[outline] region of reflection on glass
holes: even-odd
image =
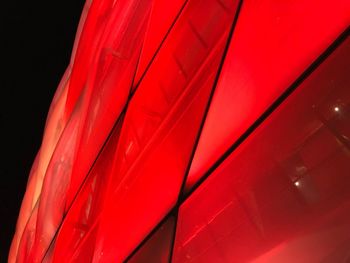
[[[175,221],[174,217],[169,217],[155,232],[136,252],[130,259],[125,262],[130,263],[142,263],[146,262],[159,263],[168,263],[169,261],[170,253],[174,231]]]
[[[350,40],[346,40],[326,61],[315,70],[281,106],[237,149],[214,172],[188,199],[180,208],[174,252],[173,262],[244,262],[248,261],[265,262],[347,262],[350,258],[350,90]]]

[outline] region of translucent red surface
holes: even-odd
[[[62,220],[65,208],[65,197],[68,190],[71,174],[71,169],[73,161],[77,138],[78,131],[79,111],[73,112],[73,114],[64,131],[50,161],[50,163],[47,169],[41,192],[40,201],[38,204],[38,210],[35,235],[35,245],[30,254],[29,261],[39,261],[42,259]]]
[[[129,103],[122,129],[118,146],[111,186],[112,192],[102,216],[96,243],[94,262],[108,262],[112,260],[122,261],[168,212],[176,202],[190,158],[193,147],[219,64],[230,27],[232,23],[237,3],[233,3],[229,9],[225,9],[215,1],[207,0],[205,4],[194,1],[189,1],[159,52],[158,56],[143,79]],[[198,19],[205,14],[209,17],[205,22]],[[127,228],[130,224],[134,226],[132,236]],[[142,224],[136,223],[142,218]],[[163,200],[156,203],[152,200]],[[165,74],[159,74],[161,69]]]
[[[174,0],[170,1],[155,1],[152,7],[151,14],[148,26],[146,31],[146,35],[139,60],[139,63],[135,77],[135,84],[138,84],[142,76],[151,62],[152,58],[155,54],[166,37],[166,33],[169,32],[177,16],[187,1],[188,0]]]
[[[76,195],[74,202],[70,208],[69,206],[69,211],[61,227],[60,228],[54,249],[53,262],[59,262],[71,259],[76,251],[81,246],[81,242],[85,242],[86,237],[96,224],[98,217],[103,205],[103,201],[106,193],[105,189],[111,173],[112,164],[109,160],[113,158],[119,137],[121,122],[119,122],[114,129],[110,137],[89,174],[87,179],[82,188]],[[84,254],[88,254],[88,251],[84,251]]]
[[[309,1],[297,0],[299,1],[263,1],[258,4],[254,1],[244,1],[225,62],[204,126],[188,178],[188,190],[214,163],[253,123],[277,98],[333,41],[350,24],[350,2],[346,0],[337,1],[334,5],[326,1],[313,0]]]
[[[170,258],[170,253],[172,245],[173,235],[174,237],[175,218],[170,216],[156,231],[136,252],[130,259],[125,262],[132,263],[141,263],[146,262],[161,263],[165,263],[169,262]]]
[[[137,63],[143,41],[145,28],[148,22],[149,14],[152,1],[141,1],[137,0],[131,1],[127,0],[125,1],[118,1],[113,8],[110,15],[112,18],[107,22],[95,55],[95,64],[90,69],[89,79],[87,80],[86,87],[85,98],[83,102],[83,113],[81,117],[80,128],[80,140],[76,155],[72,173],[73,174],[67,199],[67,204],[71,203],[76,192],[90,168],[113,126],[120,116],[127,102],[135,73]],[[114,34],[110,33],[113,30]]]
[[[95,58],[95,53],[98,51],[97,46],[105,25],[107,21],[108,15],[112,8],[114,1],[112,0],[101,0],[97,1],[87,0],[92,3],[88,6],[89,10],[87,14],[82,13],[87,16],[82,19],[78,29],[82,28],[81,32],[78,31],[78,38],[73,51],[73,55],[71,63],[72,65],[72,70],[71,81],[69,87],[65,110],[65,119],[69,118],[77,102],[79,97],[83,90],[88,78],[89,70]]]
[[[174,252],[173,262],[249,262],[343,262],[349,260],[350,206],[349,148],[350,126],[350,62],[350,40],[348,40],[339,48],[308,78],[297,89],[265,122],[240,145],[186,201],[180,208]]]
[[[349,259],[350,235],[349,191],[350,83],[350,45],[349,41],[350,1],[311,1],[162,0],[88,0],[85,5],[69,65],[58,88],[49,112],[42,144],[31,172],[9,258],[9,262],[139,262],[224,262],[342,262]]]

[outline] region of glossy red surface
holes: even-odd
[[[42,263],[48,263],[53,262],[53,253],[56,242],[56,238],[54,238],[54,239],[51,243],[50,247],[49,248],[45,254],[44,257],[42,261]]]
[[[173,235],[174,237],[175,217],[171,217],[166,220],[146,242],[146,243],[142,245],[132,257],[125,262],[132,263],[141,263],[146,262],[161,263],[165,263],[169,262],[170,258],[170,253],[172,245]]]
[[[22,202],[21,209],[19,215],[19,219],[16,226],[16,232],[13,238],[13,242],[12,242],[9,254],[9,258],[15,257],[17,253],[18,247],[19,249],[21,239],[23,239],[23,235],[25,231],[28,232],[26,228],[28,224],[28,221],[31,216],[33,212],[32,201],[34,194],[35,186],[33,178],[37,172],[38,165],[40,154],[40,150],[36,157],[30,172],[28,181],[25,195]],[[29,234],[24,234],[27,235]]]
[[[166,33],[170,30],[172,25],[176,19],[187,0],[181,0],[163,1],[155,0],[152,7],[151,14],[148,26],[146,31],[146,35],[139,60],[139,63],[135,77],[135,84],[138,84],[146,70],[156,52],[159,48],[166,37]]]
[[[46,172],[45,177],[41,191],[40,201],[38,204],[38,213],[36,221],[35,242],[34,247],[29,257],[28,261],[32,261],[36,262],[42,259],[61,222],[65,208],[65,197],[68,190],[71,174],[71,169],[73,161],[77,138],[78,131],[79,111],[74,112],[63,133],[53,154]]]
[[[315,64],[315,71],[286,99],[279,98],[290,86],[330,45],[350,23],[350,2],[343,0],[332,3],[328,1],[174,0],[87,0],[81,18],[70,62],[54,97],[47,119],[43,141],[30,175],[9,257],[9,262],[122,262],[127,259],[133,262],[168,262],[170,256],[176,262],[244,262],[248,261],[277,262],[342,262],[347,260],[350,245],[349,204],[349,161],[350,45],[348,39],[321,64]],[[257,119],[262,122],[248,137],[246,132]],[[265,110],[277,101],[280,105],[260,118]],[[240,145],[227,151],[239,139]],[[173,232],[176,224],[176,241]]]
[[[72,202],[77,190],[81,184],[116,121],[119,117],[126,105],[132,84],[140,51],[144,36],[144,32],[147,24],[152,1],[126,0],[117,2],[110,13],[111,19],[107,22],[95,55],[96,59],[94,65],[91,69],[86,85],[86,92],[83,107],[83,115],[81,116],[80,131],[79,135],[80,139],[76,155],[72,173],[73,174],[67,199],[68,205]],[[109,33],[113,30],[114,34]]]
[[[148,72],[130,101],[123,125],[116,155],[115,166],[110,188],[112,192],[102,216],[96,243],[94,262],[122,261],[168,212],[176,203],[190,156],[208,99],[235,11],[237,3],[232,4],[229,9],[225,9],[215,1],[207,0],[204,5],[194,1],[189,1],[159,53],[158,57],[151,66]],[[205,13],[208,19],[204,21],[199,20]],[[133,235],[127,228],[133,224]],[[152,200],[163,200],[156,203]],[[158,74],[162,70],[165,74]],[[139,224],[140,217],[143,223]]]
[[[88,77],[89,70],[95,58],[95,55],[98,50],[97,47],[99,41],[109,14],[113,5],[114,0],[105,0],[93,1],[91,0],[91,5],[89,5],[89,12],[87,13],[86,18],[83,18],[79,26],[82,30],[78,37],[73,54],[73,58],[71,62],[72,66],[72,72],[65,109],[65,118],[68,120],[81,94],[82,93]]]
[[[29,257],[31,252],[35,247],[34,248],[35,234],[35,230],[38,211],[38,205],[35,205],[32,211],[24,229],[23,233],[20,238],[19,241],[18,249],[17,253],[18,255],[16,260],[19,262],[25,262]]]
[[[106,192],[105,188],[111,173],[112,164],[109,160],[113,158],[119,137],[121,122],[114,129],[110,137],[89,174],[87,179],[82,188],[77,194],[73,204],[70,208],[64,221],[59,231],[54,250],[53,262],[59,262],[71,259],[76,251],[87,238],[87,234],[91,231],[96,224],[98,216],[101,211]],[[85,250],[83,254],[88,254],[89,251]]]
[[[19,247],[19,242],[23,233],[25,225],[30,220],[30,216],[32,216],[34,207],[40,202],[42,188],[48,165],[49,165],[53,152],[54,152],[58,142],[66,123],[62,117],[64,114],[64,106],[67,93],[67,87],[69,82],[70,68],[68,67],[58,87],[50,107],[45,127],[45,132],[41,146],[34,163],[28,180],[26,193],[23,200],[19,218],[16,228],[15,236],[10,249],[10,258],[14,259]]]
[[[173,262],[245,262],[249,261],[264,262],[345,262],[350,259],[349,249],[350,239],[350,179],[349,175],[350,109],[350,38],[343,44],[298,87],[296,91],[271,114],[266,121],[239,146],[188,199],[180,208],[174,252]]]
[[[193,185],[213,164],[253,123],[302,72],[317,58],[350,23],[350,2],[346,0],[337,1],[337,4],[329,4],[329,1],[317,0],[308,1],[298,0],[294,1],[262,1],[258,3],[254,1],[244,1],[220,78],[205,123],[191,168],[186,189],[190,189]]]

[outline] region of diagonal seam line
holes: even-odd
[[[141,50],[140,48],[139,54],[134,73],[130,87],[130,90],[127,101],[122,110],[116,121],[114,123],[111,130],[108,135],[102,146],[98,152],[94,160],[87,173],[79,187],[72,201],[68,207],[65,214],[63,216],[62,220],[58,226],[58,227],[42,259],[42,261],[44,260],[48,252],[59,232],[67,215],[69,212],[77,197],[81,191],[87,180],[90,176],[91,172],[100,156],[105,148],[113,133],[113,132],[116,128],[116,127],[123,118],[125,115],[129,104],[132,97],[132,92],[131,92],[133,84],[135,80],[138,65],[139,65],[141,54]]]
[[[185,0],[179,11],[176,16],[166,33],[161,41],[161,42],[153,55],[151,59],[147,65],[139,80],[135,85],[134,91],[131,93],[134,93],[139,85],[140,85],[145,76],[149,70],[149,69],[153,63],[155,58],[156,58],[164,43],[168,37],[168,36],[172,30],[179,18],[188,2],[188,0]],[[141,51],[142,53],[142,50]]]
[[[237,10],[236,10],[230,30],[227,38],[226,45],[223,51],[221,60],[214,80],[212,89],[210,94],[208,100],[200,126],[194,143],[190,157],[189,162],[186,169],[180,190],[178,198],[178,202],[180,202],[181,198],[182,198],[187,179],[189,174],[190,168],[192,164],[194,156],[198,146],[200,138],[210,107],[220,76],[230,44],[231,43],[234,32],[239,16],[240,12],[243,2],[243,0],[240,0],[237,6]]]
[[[176,206],[176,221],[173,240],[172,239],[172,244],[170,254],[170,258],[169,262],[172,262],[173,255],[177,230],[177,225],[179,210],[180,206],[183,201],[183,195],[189,173],[193,160],[195,153],[199,143],[200,136],[204,127],[205,121],[209,111],[210,107],[220,76],[223,67],[228,51],[229,47],[233,37],[234,33],[239,17],[241,9],[243,4],[243,0],[239,0],[234,16],[230,30],[227,40],[226,45],[223,51],[222,57],[219,65],[213,85],[202,119],[192,150],[190,157],[189,162],[184,175],[181,187],[179,191]]]
[[[109,134],[107,138],[103,144],[94,161],[78,190],[66,212],[63,217],[46,251],[42,260],[43,261],[48,253],[49,249],[53,244],[53,242],[57,236],[67,215],[78,195],[82,191],[82,187],[85,183],[89,175],[97,160],[104,148],[108,140],[110,139],[112,132],[118,123],[121,116],[125,114],[130,101],[137,90],[137,88],[140,84],[148,71],[155,58],[158,54],[166,39],[174,26],[178,20],[179,17],[182,13],[188,1],[186,0],[178,13],[159,46],[155,53],[151,59],[139,81],[133,89],[137,70],[140,60],[142,49],[141,47],[136,69],[134,73],[133,80],[131,85],[129,97],[125,106],[117,120],[114,124],[112,129]],[[144,39],[145,41],[146,35]]]
[[[126,259],[125,262],[126,262],[132,258],[132,256],[136,254],[140,249],[153,235],[163,224],[169,217],[174,216],[175,222],[173,235],[170,248],[169,261],[170,263],[172,258],[175,238],[176,234],[178,214],[178,212],[180,204],[181,203],[177,202],[174,207],[170,210],[162,220],[154,226],[153,230],[145,237],[133,251]],[[240,0],[237,6],[237,10],[235,14],[234,18],[227,40],[226,46],[223,53],[222,58],[222,59],[219,66],[217,75],[213,85],[215,87],[224,61],[233,32],[238,19],[238,17],[243,0]],[[181,187],[181,191],[184,186],[184,183]],[[207,108],[209,108],[209,104],[208,102]],[[212,96],[212,94],[209,95]]]
[[[192,188],[180,201],[181,204],[185,202],[198,187],[209,177],[212,172],[216,170],[227,157],[236,149],[274,112],[278,106],[279,106],[299,87],[301,83],[309,77],[336,49],[346,40],[349,35],[350,31],[350,25],[328,46],[328,48],[319,55],[299,76],[265,111],[234,143],[230,146],[204,174],[201,178]]]

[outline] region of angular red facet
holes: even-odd
[[[350,2],[346,0],[334,2],[315,0],[256,1],[246,0],[87,0],[79,24],[70,62],[53,99],[47,118],[43,140],[30,174],[9,256],[9,262],[150,262],[320,262],[345,262],[349,259],[350,239],[349,211],[350,97],[350,44],[349,40]]]
[[[173,258],[173,262],[296,262],[338,262],[349,257],[350,209],[349,145],[350,129],[350,79],[348,73],[350,69],[350,38],[333,53],[274,113],[233,152],[183,204],[180,209]]]

